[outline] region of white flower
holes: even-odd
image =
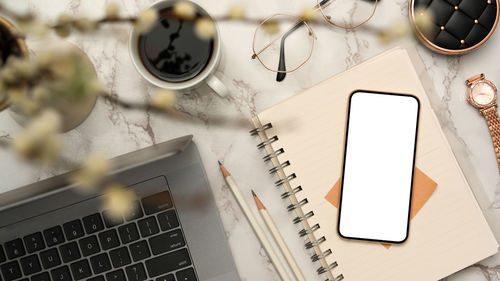
[[[310,8],[307,8],[303,9],[301,16],[302,19],[306,21],[311,21],[316,19],[317,15],[317,10],[309,7]]]
[[[17,79],[22,78],[29,78],[33,76],[35,72],[36,71],[35,66],[32,61],[26,58],[25,58],[10,56],[8,59],[7,63],[7,67],[13,70]]]
[[[36,58],[36,62],[39,68],[47,68],[51,65],[54,60],[53,52],[52,52],[48,50],[40,50],[37,54]]]
[[[47,101],[50,97],[50,92],[46,87],[42,86],[38,85],[40,86],[36,86],[32,91],[32,95],[34,100],[38,102],[43,102]]]
[[[62,140],[59,134],[61,127],[61,117],[55,110],[46,110],[29,123],[25,130],[22,131],[19,135],[14,138],[13,147],[23,158],[37,162],[43,165],[51,165],[58,159],[62,145]]]
[[[10,67],[3,67],[0,71],[0,78],[3,82],[8,83],[14,83],[17,81],[17,77],[14,69]]]
[[[187,19],[191,19],[195,17],[196,11],[194,5],[188,2],[184,1],[180,1],[175,4],[174,7],[173,11],[175,15],[181,18]]]
[[[158,14],[157,10],[153,9],[148,9],[143,11],[142,11],[138,16],[134,23],[135,29],[136,27],[137,32],[142,33],[148,32],[153,25],[157,20],[158,18]]]
[[[271,35],[276,34],[280,31],[280,28],[278,22],[270,20],[263,24],[263,27],[264,31]]]
[[[55,30],[56,34],[63,38],[69,36],[71,32],[71,29],[70,24],[72,20],[72,19],[69,15],[65,14],[61,14],[58,19],[56,25]]]
[[[62,119],[59,113],[54,110],[49,109],[44,111],[29,124],[27,128],[33,135],[43,137],[47,136],[51,134],[55,134],[60,132],[62,124]]]
[[[29,21],[22,21],[18,22],[19,27],[23,33],[30,33],[39,36],[44,36],[48,33],[49,29],[50,29],[48,24],[40,20],[31,20]]]
[[[29,116],[33,115],[37,111],[38,111],[40,107],[38,103],[35,102],[35,100],[31,99],[29,95],[28,96],[28,91],[26,87],[17,87],[15,88],[11,88],[7,90],[9,99],[12,104],[13,105],[17,107],[25,114]]]
[[[213,38],[214,35],[216,30],[214,22],[210,19],[205,17],[197,20],[196,19],[195,26],[195,30],[197,35],[202,39],[208,40],[209,39]]]
[[[176,101],[176,96],[175,92],[168,90],[161,90],[154,95],[151,100],[151,106],[152,106],[158,109],[163,110],[169,109],[173,107]]]
[[[70,176],[70,181],[78,186],[84,190],[91,190],[97,188],[102,183],[112,170],[112,164],[110,160],[103,154],[99,153],[92,153],[86,160],[81,168],[75,172]]]
[[[230,8],[228,15],[229,18],[237,20],[238,19],[243,19],[245,15],[245,9],[243,5],[235,5]]]
[[[109,3],[106,8],[106,17],[110,19],[115,19],[119,18],[120,8],[118,4],[114,3]]]
[[[127,217],[134,212],[137,207],[136,203],[137,198],[133,190],[127,188],[119,184],[113,183],[105,187],[104,207],[108,214],[112,220],[116,219],[120,219],[123,217]]]
[[[71,23],[72,19],[68,14],[62,14],[58,17],[57,24],[60,25],[69,25]]]
[[[94,95],[100,95],[104,92],[104,88],[100,80],[96,78],[94,78],[88,82],[88,90],[89,94]]]
[[[433,13],[428,10],[422,9],[418,9],[420,10],[415,11],[415,23],[416,25],[424,34],[428,32],[432,28],[433,24]]]
[[[378,38],[381,42],[386,44],[391,42],[408,34],[411,32],[410,27],[406,22],[404,22],[398,21],[390,26],[390,27],[386,29],[381,31],[377,34]]]
[[[74,24],[76,29],[82,32],[89,32],[94,30],[97,28],[97,24],[96,22],[84,17],[83,17],[75,20]]]

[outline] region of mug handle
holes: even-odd
[[[227,88],[221,81],[221,80],[214,75],[210,75],[205,81],[208,86],[213,90],[221,97],[225,97],[227,96],[229,92]]]

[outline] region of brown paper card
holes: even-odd
[[[423,172],[417,168],[415,168],[414,181],[411,203],[410,219],[413,219],[414,217],[428,200],[436,188],[438,183],[435,182]],[[337,208],[339,207],[340,193],[340,179],[339,179],[325,197],[325,199]],[[391,244],[381,243],[381,244],[388,249],[390,248]]]

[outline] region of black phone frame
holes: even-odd
[[[337,232],[342,238],[347,239],[364,241],[377,242],[387,243],[392,244],[402,244],[408,239],[409,235],[410,220],[411,210],[411,204],[413,193],[416,154],[418,133],[420,116],[420,110],[421,104],[419,99],[415,96],[410,94],[406,94],[387,92],[368,90],[363,90],[359,89],[354,91],[349,95],[348,104],[346,123],[345,129],[344,148],[344,155],[342,165],[342,170],[340,184],[340,194],[338,211],[337,224]],[[360,92],[365,93],[375,94],[382,95],[392,95],[408,97],[414,98],[417,102],[418,107],[417,112],[415,135],[415,142],[413,156],[413,161],[412,165],[413,167],[411,179],[409,203],[407,225],[406,234],[404,239],[400,241],[394,241],[374,239],[354,237],[349,237],[342,234],[340,230],[340,224],[343,192],[345,168],[346,152],[348,140],[348,133],[351,109],[351,102],[352,98],[355,94]]]

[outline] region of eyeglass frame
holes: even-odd
[[[307,22],[307,20],[297,16],[289,14],[278,13],[272,15],[261,22],[255,31],[253,38],[252,49],[253,52],[252,59],[257,58],[262,65],[269,71],[277,73],[276,80],[279,82],[283,81],[287,73],[294,72],[308,62],[312,55],[315,38],[311,27]],[[304,24],[305,24],[312,39],[310,52],[304,61],[296,67],[291,70],[286,70],[284,50],[284,42],[288,36]],[[276,16],[289,16],[297,18],[297,23],[265,46],[257,53],[255,49],[255,41],[257,32],[261,26]],[[332,0],[317,0],[317,5],[314,6],[315,12],[320,9],[322,16],[327,23],[336,27],[348,30],[353,30],[363,25],[373,18],[377,8],[379,0],[375,0],[375,5],[370,15],[360,23],[353,26],[344,26],[333,22],[330,16],[327,16],[322,9],[333,3]],[[273,43],[281,37],[279,61],[277,70],[269,67],[260,59],[259,55],[273,44]]]

